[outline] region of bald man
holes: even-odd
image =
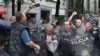
[[[11,16],[10,21],[12,23],[14,23],[16,21],[16,17],[15,16]]]

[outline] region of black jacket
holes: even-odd
[[[23,23],[19,22],[14,22],[16,23],[12,24],[12,28],[11,33],[9,40],[8,52],[10,56],[31,56],[31,54],[33,56],[34,55],[34,50],[25,45],[26,44],[22,41],[21,36],[22,31],[25,29],[27,30],[30,35],[29,30]],[[33,54],[32,54],[32,53],[33,53]]]

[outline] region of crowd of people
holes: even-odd
[[[8,22],[1,18],[3,17],[1,15],[0,20],[0,56],[99,56],[100,54],[100,34],[99,21],[93,18],[88,18],[86,19],[83,17],[73,20],[76,22],[72,22],[72,21],[77,14],[77,12],[76,11],[72,13],[72,15],[64,22],[63,27],[62,27],[57,24],[58,20],[55,18],[51,19],[53,20],[51,24],[49,23],[45,20],[43,20],[40,26],[37,26],[36,24],[37,22],[33,19],[28,19],[28,22],[26,16],[26,15],[30,9],[37,7],[35,5],[37,4],[33,3],[32,4],[28,9],[27,7],[24,11],[20,11],[15,14],[15,16],[12,16],[10,20],[10,22]],[[100,19],[99,17],[98,19]]]

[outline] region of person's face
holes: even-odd
[[[51,33],[52,35],[53,29],[52,28],[49,28],[45,29],[46,34],[50,35]]]
[[[70,22],[65,22],[64,25],[66,29],[70,29],[71,25],[70,26]]]
[[[22,21],[25,22],[26,22],[26,16],[23,12]]]
[[[88,30],[92,29],[93,25],[91,23],[87,22],[85,25],[86,30]]]
[[[29,28],[34,28],[36,25],[37,24],[29,23]]]
[[[76,20],[76,27],[81,27],[82,23],[82,21],[80,20]]]
[[[16,17],[14,16],[12,16],[10,20],[12,24],[13,23],[16,22]]]

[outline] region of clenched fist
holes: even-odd
[[[77,15],[77,12],[75,11],[71,14],[73,15]]]
[[[36,45],[36,50],[40,51],[38,50],[40,50],[40,46],[36,44],[35,47]]]

